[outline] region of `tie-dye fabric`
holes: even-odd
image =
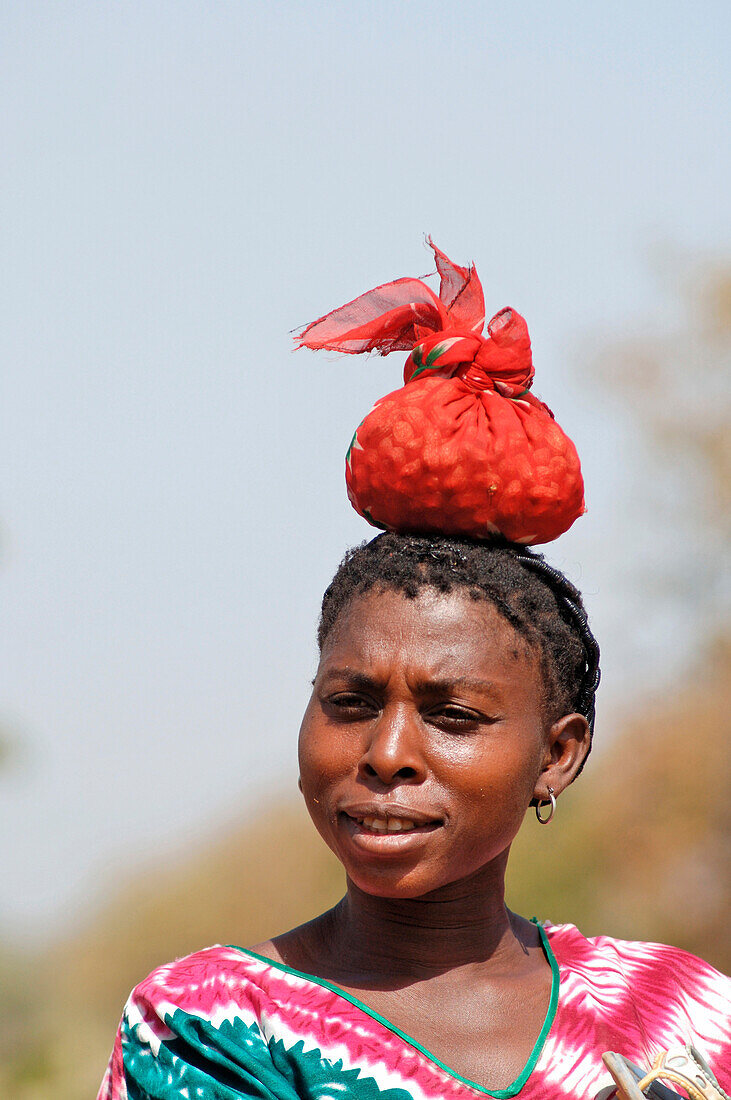
[[[660,1049],[690,1039],[704,1051],[724,1090],[731,1090],[731,982],[704,962],[675,948],[599,937],[587,939],[572,925],[544,925],[540,932],[554,976],[551,1004],[544,1026],[524,1072],[509,1088],[488,1090],[462,1078],[398,1028],[332,984],[292,970],[237,947],[214,946],[157,969],[136,988],[128,1001],[98,1100],[232,1100],[243,1097],[278,1100],[471,1100],[480,1095],[538,1100],[590,1100],[611,1081],[600,1058],[609,1049],[647,1066]]]

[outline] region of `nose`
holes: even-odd
[[[408,708],[401,706],[386,706],[369,732],[369,738],[359,764],[359,773],[364,778],[380,780],[384,785],[392,785],[398,781],[421,781],[426,775],[426,766],[423,756],[418,716],[409,712]]]

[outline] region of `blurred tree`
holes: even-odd
[[[17,758],[18,743],[16,737],[4,728],[0,727],[0,772],[4,770],[12,764]]]
[[[682,567],[691,572],[697,567],[693,556],[698,540],[725,538],[722,554],[702,563],[714,586],[727,571],[731,492],[731,267],[719,263],[705,264],[665,249],[659,258],[664,274],[679,296],[676,329],[668,333],[644,332],[636,337],[606,344],[590,366],[589,376],[594,386],[622,396],[637,422],[637,439],[644,441],[647,476],[639,494],[641,506],[669,510],[678,535],[690,552]],[[724,602],[724,626],[728,630],[728,604]]]

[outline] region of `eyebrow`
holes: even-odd
[[[498,685],[490,681],[466,677],[444,677],[440,679],[429,679],[417,682],[417,689],[424,693],[448,694],[456,689],[460,689],[482,693],[494,693],[499,690]]]
[[[499,686],[491,681],[458,676],[456,677],[444,677],[437,679],[425,678],[415,682],[415,688],[419,694],[449,694],[456,689],[460,689],[485,694],[493,694],[499,691]],[[384,682],[376,679],[364,673],[346,667],[330,669],[323,678],[325,682],[335,679],[342,679],[352,686],[364,690],[379,690],[384,686]]]
[[[383,686],[383,683],[365,674],[346,667],[334,668],[327,671],[323,678],[325,682],[335,679],[341,679],[346,681],[349,685],[366,690],[374,690]]]

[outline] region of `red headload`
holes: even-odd
[[[544,404],[528,392],[534,375],[528,329],[523,317],[511,309],[503,309],[491,319],[483,336],[485,316],[483,290],[474,267],[459,268],[431,242],[441,283],[439,297],[420,279],[403,278],[374,289],[307,326],[296,339],[297,346],[351,353],[410,351],[404,370],[404,386],[378,401],[354,434],[345,462],[348,494],[356,510],[375,526],[405,532],[439,533],[485,539],[498,534],[516,543],[545,543],[564,533],[584,510],[583,482],[576,450]]]

